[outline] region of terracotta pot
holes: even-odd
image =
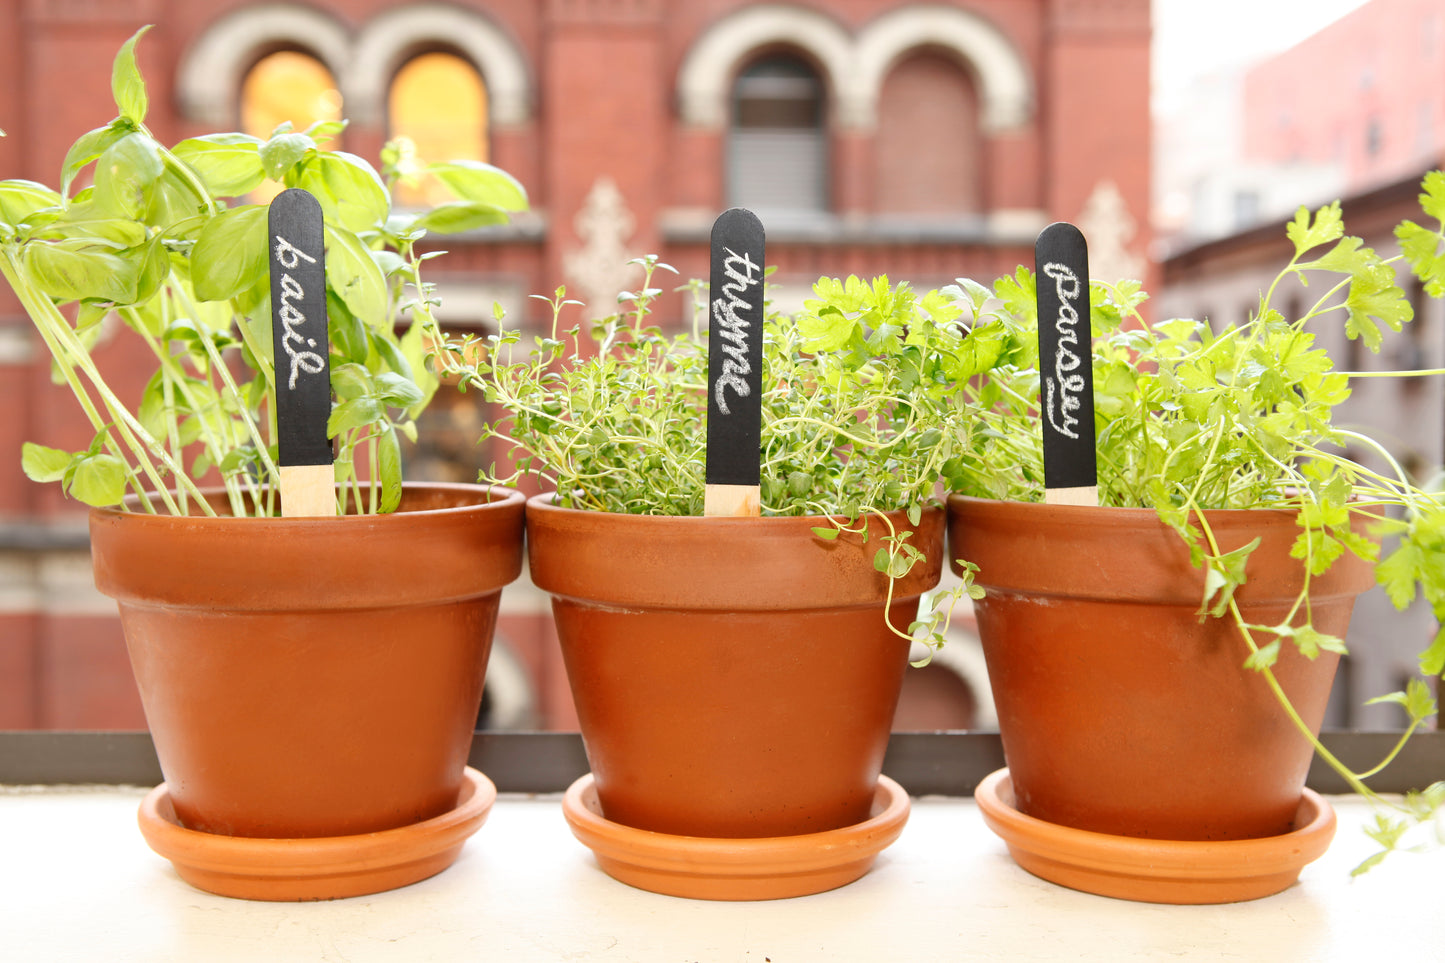
[[[988,593],[975,606],[1018,811],[1050,823],[1107,834],[1177,840],[1243,839],[1279,835],[1292,830],[1312,753],[1259,674],[1242,667],[1248,650],[1231,621],[1197,617],[1203,596],[1203,572],[1190,564],[1186,544],[1150,510],[1020,504],[952,496],[949,500],[950,556],[979,564],[976,580]],[[1299,530],[1290,511],[1212,511],[1206,515],[1225,552],[1262,538],[1247,567],[1248,581],[1236,594],[1248,622],[1277,625],[1286,617],[1302,584],[1303,566],[1288,554]],[[1344,637],[1355,597],[1373,584],[1371,566],[1347,554],[1324,576],[1311,581],[1313,624],[1320,631]],[[1338,658],[1326,652],[1310,662],[1286,641],[1274,673],[1305,721],[1317,732],[1325,710]]]
[[[117,600],[133,669],[176,817],[184,828],[212,834],[290,839],[355,835],[412,825],[456,807],[481,694],[501,587],[520,574],[524,498],[515,492],[464,485],[409,485],[395,515],[328,518],[173,517],[104,509],[92,511],[90,521],[95,580],[99,590]]]
[[[632,516],[559,508],[544,496],[528,500],[527,513],[531,574],[537,585],[552,594],[559,637],[602,812],[608,820],[658,833],[711,837],[756,838],[823,832],[869,819],[908,653],[908,642],[890,633],[883,619],[887,580],[872,567],[879,540],[847,536],[829,542],[810,533],[820,519]],[[890,619],[902,630],[913,620],[918,596],[936,584],[941,572],[942,508],[925,512],[913,541],[929,557],[897,585]],[[907,528],[907,517],[897,512],[892,523]]]

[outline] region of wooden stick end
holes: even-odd
[[[1045,504],[1054,505],[1071,505],[1093,507],[1098,507],[1098,486],[1089,486],[1085,487],[1045,489]]]
[[[760,490],[757,486],[710,484],[705,486],[705,496],[704,515],[716,517],[760,517]]]
[[[337,505],[333,465],[304,465],[300,466],[280,466],[279,471],[282,517],[324,517],[336,515]]]

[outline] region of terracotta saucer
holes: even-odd
[[[369,894],[404,886],[435,875],[455,862],[464,842],[483,824],[497,796],[494,784],[481,772],[467,767],[457,806],[449,812],[416,824],[380,832],[322,838],[276,839],[216,835],[183,828],[178,822],[164,782],[144,798],[138,816],[141,832],[153,851],[170,860],[181,877],[194,887],[214,894],[245,899],[283,901],[332,899]]]
[[[564,797],[564,814],[575,836],[593,851],[600,867],[613,878],[638,888],[671,896],[717,900],[761,900],[787,898],[823,892],[849,883],[865,875],[879,853],[899,837],[910,812],[909,796],[896,781],[880,776],[870,819],[853,826],[805,835],[744,839],[671,835],[632,828],[603,818],[591,773],[571,784]]]
[[[1225,903],[1255,899],[1278,893],[1294,883],[1303,867],[1325,853],[1336,831],[1336,817],[1325,798],[1305,788],[1292,831],[1282,836],[1228,841],[1173,841],[1108,835],[1056,825],[1019,813],[1007,768],[986,776],[974,794],[987,825],[1004,840],[1014,861],[1030,873],[1060,885],[1095,894],[1138,901],[1181,904]]]

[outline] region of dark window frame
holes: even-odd
[[[149,732],[84,732],[0,731],[0,785],[157,785],[162,778]],[[985,775],[1005,765],[999,733],[954,731],[925,733],[894,732],[882,768],[913,795],[969,796]],[[559,793],[589,769],[579,733],[521,732],[476,732],[468,763],[483,772],[504,792]],[[1416,732],[1397,758],[1369,783],[1377,792],[1396,793],[1421,790],[1445,775],[1445,729]],[[1322,743],[1346,765],[1361,771],[1383,758],[1399,739],[1399,732],[1337,731],[1324,732]],[[1306,785],[1322,793],[1341,794],[1351,790],[1319,757],[1313,759]]]

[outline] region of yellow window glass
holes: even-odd
[[[389,112],[392,138],[401,144],[404,160],[422,163],[460,159],[488,161],[486,93],[482,79],[475,68],[463,58],[446,52],[431,52],[410,59],[397,74],[390,89]],[[421,179],[412,184],[398,183],[395,193],[397,204],[417,206],[450,200],[452,196],[433,180]]]
[[[340,120],[342,113],[342,99],[332,75],[322,63],[310,55],[295,51],[280,51],[262,58],[248,74],[242,88],[241,123],[243,132],[265,139],[283,122],[290,121],[295,130],[303,131],[316,122]],[[265,203],[281,191],[282,185],[267,180],[252,194],[255,201]]]

